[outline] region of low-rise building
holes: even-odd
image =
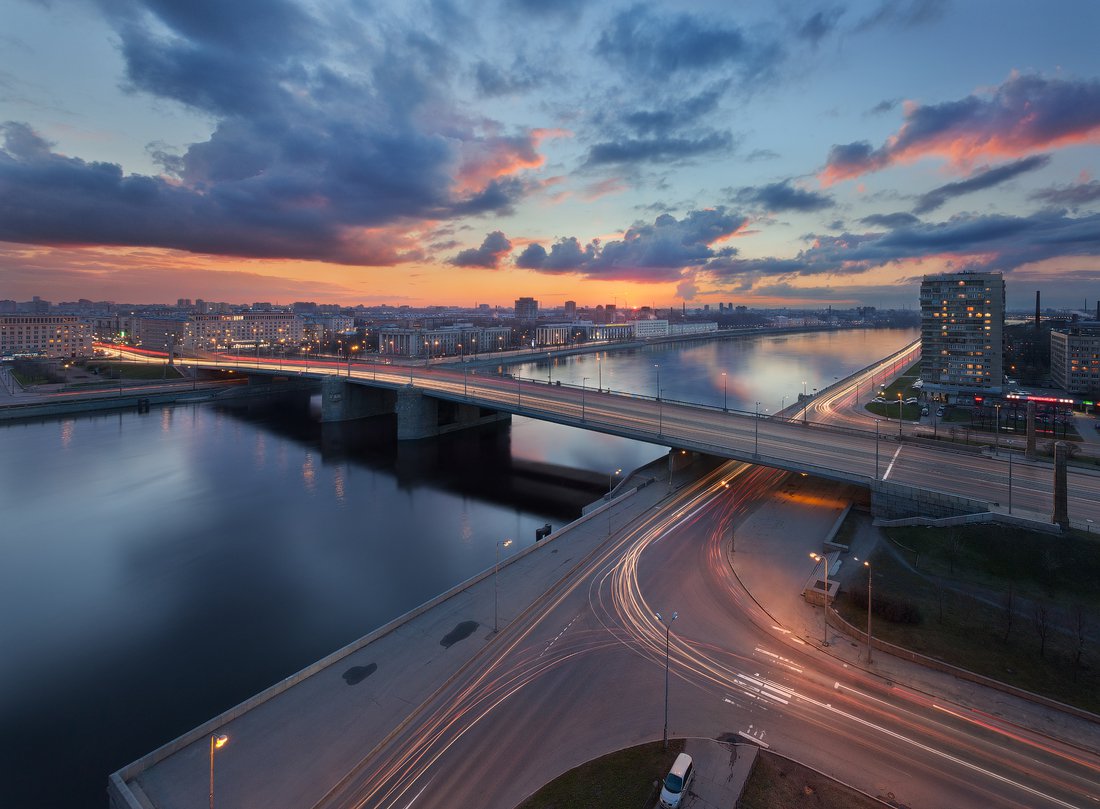
[[[0,356],[38,356],[50,358],[72,358],[90,356],[92,352],[92,331],[90,325],[76,317],[34,314],[30,315],[0,315]]]

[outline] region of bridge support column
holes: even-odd
[[[406,386],[398,389],[395,410],[397,417],[397,440],[414,440],[431,437],[439,434],[438,423],[438,400],[426,396],[420,391],[410,386]]]
[[[1033,460],[1036,456],[1036,442],[1035,421],[1036,403],[1028,400],[1026,412],[1026,446],[1025,457]]]
[[[352,383],[335,376],[327,376],[322,381],[321,422],[327,423],[353,420],[392,412],[392,395],[382,390]]]
[[[395,411],[397,416],[397,437],[399,441],[423,439],[458,430],[499,421],[510,421],[511,415],[460,402],[436,399],[410,386],[405,386],[397,391]]]

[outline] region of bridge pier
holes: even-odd
[[[398,388],[394,410],[397,416],[397,437],[399,441],[424,439],[461,429],[510,419],[512,415],[469,404],[436,399],[411,386]]]
[[[384,390],[351,383],[344,379],[334,376],[326,376],[321,383],[321,423],[348,421],[393,412],[393,394]]]

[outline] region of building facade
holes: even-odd
[[[522,297],[515,300],[515,320],[526,321],[533,321],[538,319],[538,302],[534,299],[530,297]]]
[[[504,350],[511,347],[512,331],[510,327],[492,327],[486,328],[469,325],[445,327],[432,329],[414,328],[379,328],[379,353],[385,355],[414,357],[465,356]]]
[[[922,351],[921,376],[926,391],[948,395],[969,395],[1001,392],[1003,387],[1003,330],[1005,307],[1005,288],[1002,273],[964,273],[929,275],[923,278],[920,291]]]
[[[72,358],[90,356],[92,352],[92,331],[90,325],[73,316],[37,315],[0,315],[0,357],[23,356],[36,356],[50,358]]]
[[[1054,384],[1068,392],[1083,394],[1100,392],[1100,322],[1061,330],[1052,330],[1050,334],[1051,346],[1051,377]]]

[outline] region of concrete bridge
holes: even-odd
[[[768,416],[697,404],[482,373],[468,367],[425,367],[372,364],[274,362],[241,357],[228,364],[219,360],[184,360],[199,368],[227,368],[253,376],[315,377],[321,384],[323,422],[340,422],[384,414],[396,414],[398,440],[417,440],[509,418],[514,414],[673,448],[674,452],[707,454],[869,487],[876,516],[890,518],[919,516],[941,518],[992,512],[1048,524],[1054,511],[1054,476],[1052,464],[1002,453],[994,456],[987,448],[958,446],[904,435],[901,430],[864,429],[817,422],[796,415]],[[1100,520],[1100,475],[1070,469],[1067,480],[1069,520],[1083,529]],[[860,372],[832,387],[869,385],[867,372]]]

